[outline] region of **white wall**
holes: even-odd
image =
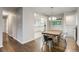
[[[14,14],[11,12],[10,12],[7,19],[7,32],[10,36],[15,37],[13,35],[13,31],[14,27],[13,27],[15,23],[14,22],[15,18],[14,20],[14,15],[16,14]]]
[[[15,19],[16,25],[15,24],[16,28],[16,37],[18,38],[16,38],[21,44],[23,40],[23,19],[22,15],[23,17],[22,10],[23,12],[22,8],[19,8],[16,12],[16,21]]]
[[[0,47],[3,47],[3,23],[2,14],[2,10],[3,10],[0,6]]]
[[[78,29],[77,36],[78,34],[77,39],[77,43],[79,47],[79,7],[76,13],[77,19],[77,24],[78,28],[77,26]]]
[[[64,13],[64,26],[63,30],[67,37],[68,36],[73,37],[75,40],[75,32],[76,20],[76,13],[74,12],[67,12],[69,13]]]
[[[32,8],[27,7],[23,7],[23,43],[25,43],[30,41],[34,39],[34,12]]]
[[[10,12],[9,16],[8,17],[6,23],[7,21],[7,30],[6,30],[8,34],[14,38],[18,41],[23,44],[28,42],[32,40],[34,40],[34,24],[35,20],[34,16],[35,10],[32,9],[34,8],[23,7],[25,8],[21,8],[19,9],[15,12]]]
[[[8,33],[8,35],[9,35],[21,43],[23,39],[22,32],[22,28],[23,30],[22,25],[22,8],[18,8],[20,9],[15,9],[17,10],[10,12],[12,11],[7,11],[8,13],[8,18],[5,20],[7,20],[6,23],[6,28],[3,29],[6,29],[6,33]]]
[[[4,27],[3,25],[4,31],[2,32],[6,32],[6,19],[3,19],[4,25],[3,23]]]
[[[64,13],[64,25],[69,25],[73,26],[76,25],[76,12],[74,11],[70,12],[68,12]]]

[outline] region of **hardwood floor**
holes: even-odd
[[[42,38],[37,39],[29,42],[25,44],[22,44],[20,43],[15,39],[9,36],[5,33],[3,33],[3,46],[4,47],[0,48],[0,52],[39,52],[44,51],[42,52],[46,51],[44,52],[49,52],[48,47],[47,45],[42,43]],[[65,40],[61,40],[59,43],[59,45],[56,45],[53,49],[52,47],[52,52],[62,52],[67,51],[65,52],[69,51],[73,51],[71,52],[75,51],[79,51],[78,47],[75,41],[71,39],[67,39],[65,42]],[[68,42],[67,43],[67,44],[64,43]],[[66,47],[65,48],[65,46],[66,46]],[[74,46],[74,47],[73,48],[73,46]]]
[[[40,42],[39,44],[40,40],[36,39],[38,40],[34,40],[29,42],[25,44],[22,44],[20,43],[15,39],[9,36],[5,33],[3,33],[3,48],[0,49],[0,51],[6,52],[4,51],[9,52],[38,52],[36,51],[40,52],[41,51],[39,45],[40,47]],[[37,43],[37,41],[38,41],[38,42]]]
[[[68,52],[79,52],[79,48],[77,44],[76,45],[76,41],[71,37],[67,37],[69,38],[66,38],[67,46],[65,51]]]

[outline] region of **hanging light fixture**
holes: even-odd
[[[53,20],[51,19],[53,18],[49,17],[49,21]]]

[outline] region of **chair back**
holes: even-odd
[[[44,37],[44,41],[48,41],[48,36],[47,35],[43,35]]]

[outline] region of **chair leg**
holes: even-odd
[[[52,41],[48,41],[49,51],[50,53],[52,50]]]
[[[43,52],[49,52],[49,45],[48,47],[47,42],[43,42],[42,51]]]

